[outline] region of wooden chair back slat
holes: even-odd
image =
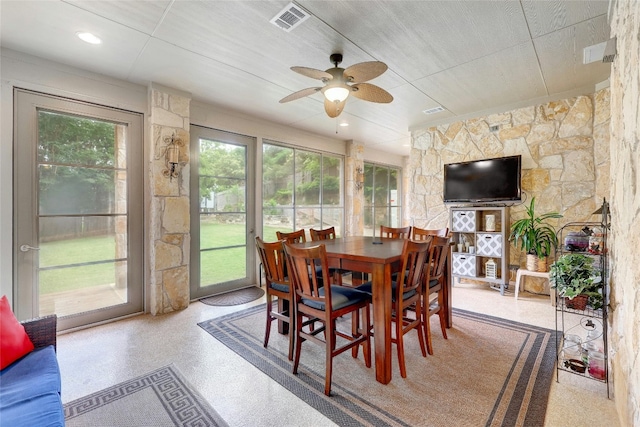
[[[411,236],[411,226],[395,228],[393,227],[389,227],[381,225],[380,228],[380,236],[385,238],[400,239],[409,239]]]

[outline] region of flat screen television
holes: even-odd
[[[448,164],[444,164],[444,185],[443,198],[445,203],[490,203],[514,201],[521,201],[521,155]]]

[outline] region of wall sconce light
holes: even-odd
[[[355,170],[355,186],[356,190],[361,190],[364,186],[364,173],[363,168],[359,166]]]
[[[166,144],[165,151],[165,161],[166,167],[163,171],[163,176],[168,176],[170,180],[179,176],[179,171],[178,173],[177,167],[179,160],[180,147],[184,146],[184,144],[180,138],[175,137],[173,133],[170,137],[168,136],[163,139]]]

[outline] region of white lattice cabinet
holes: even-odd
[[[466,278],[490,283],[492,288],[499,289],[502,295],[509,284],[509,249],[508,232],[510,225],[508,207],[485,206],[481,207],[450,207],[450,227],[454,244],[452,248],[452,277],[457,278]],[[492,259],[496,264],[494,268],[491,264],[487,275],[487,262]],[[491,276],[495,269],[495,279]]]

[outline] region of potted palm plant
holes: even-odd
[[[509,240],[527,254],[527,269],[531,271],[547,271],[547,267],[546,258],[551,255],[551,250],[557,248],[558,242],[555,230],[552,225],[546,221],[553,218],[560,218],[563,216],[556,212],[551,212],[536,216],[534,208],[535,206],[535,197],[533,197],[529,205],[526,209],[526,217],[516,221],[511,224]]]
[[[572,253],[561,256],[551,265],[550,278],[551,287],[556,289],[559,297],[565,297],[565,303],[568,308],[580,310],[584,310],[587,304],[596,310],[603,306],[603,297],[601,291],[602,283],[602,278],[598,269],[594,267],[594,259],[584,254]]]

